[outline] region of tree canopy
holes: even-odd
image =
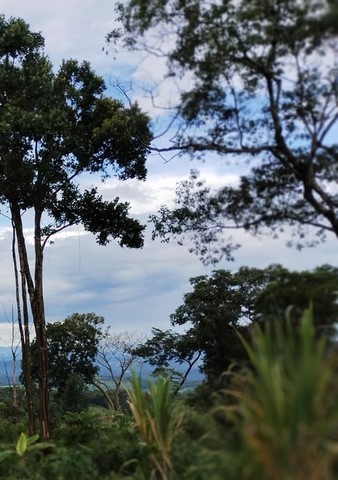
[[[209,276],[198,276],[190,279],[192,290],[184,295],[184,301],[170,317],[171,325],[187,327],[183,334],[171,330],[165,331],[156,328],[152,330],[153,336],[136,352],[158,368],[168,368],[171,362],[184,363],[191,367],[202,353],[200,367],[210,381],[217,379],[233,363],[240,363],[249,360],[237,333],[249,338],[253,323],[258,322],[262,324],[284,319],[287,314],[297,324],[306,308],[312,303],[315,326],[318,334],[327,336],[332,335],[338,318],[338,269],[327,265],[318,267],[312,271],[290,271],[280,265],[271,265],[264,269],[242,267],[236,272],[224,270],[216,270]]]
[[[160,149],[198,156],[218,155],[235,164],[239,173],[238,183],[213,191],[194,174],[178,188],[175,208],[163,207],[155,219],[155,233],[165,239],[173,235],[181,239],[185,234],[193,238],[196,250],[206,262],[225,254],[230,258],[234,246],[229,243],[219,246],[225,230],[242,228],[255,234],[269,232],[275,235],[291,227],[291,241],[297,245],[314,245],[330,232],[338,237],[338,203],[336,179],[338,105],[337,60],[337,7],[335,1],[313,0],[231,0],[205,2],[200,0],[160,0],[149,2],[130,0],[119,6],[124,42],[132,49],[147,49],[148,53],[167,57],[168,75],[180,79],[188,75],[189,87],[181,93],[177,112],[179,126],[172,144]],[[317,235],[306,235],[304,226],[313,226]],[[116,31],[107,38],[116,38]]]
[[[2,38],[2,47],[0,67],[1,90],[0,95],[0,156],[1,160],[0,179],[0,190],[2,203],[7,204],[14,210],[18,209],[24,211],[32,207],[40,216],[44,211],[48,216],[42,232],[44,239],[67,226],[82,223],[87,230],[95,234],[99,243],[104,245],[112,238],[117,238],[122,245],[137,247],[142,245],[141,235],[143,228],[136,220],[128,218],[128,204],[120,202],[118,198],[111,202],[103,201],[96,188],[81,190],[76,180],[81,173],[92,174],[98,172],[104,179],[114,173],[121,179],[133,178],[144,179],[146,175],[145,160],[151,136],[148,127],[148,118],[134,105],[127,109],[118,101],[104,96],[105,86],[103,80],[94,73],[88,62],[79,63],[75,60],[65,60],[55,74],[52,65],[43,52],[43,39],[40,34],[31,33],[23,20],[12,19],[7,22],[1,16]]]
[[[185,334],[189,346],[195,344],[195,351],[201,350],[203,354],[202,369],[210,379],[217,379],[229,366],[232,362],[247,358],[236,331],[244,329],[246,324],[254,319],[254,301],[258,291],[260,291],[265,283],[264,271],[245,267],[234,273],[224,270],[215,270],[211,276],[200,276],[189,279],[194,290],[184,295],[184,303],[178,307],[170,317],[172,325],[187,325],[187,330]]]
[[[94,377],[98,372],[98,367],[96,360],[99,350],[99,345],[104,335],[102,329],[104,322],[104,318],[92,313],[78,314],[80,313],[74,313],[61,322],[61,321],[46,324],[46,337],[48,353],[49,379],[49,383],[50,387],[56,389],[61,395],[70,377],[75,375],[79,377],[86,383],[91,383]],[[34,339],[31,344],[32,356],[32,374],[34,379],[37,380],[37,346]]]
[[[323,334],[330,335],[335,332],[338,316],[338,269],[329,265],[323,265],[318,267],[311,271],[290,271],[278,265],[269,268],[270,272],[268,275],[269,281],[265,286],[257,295],[255,299],[255,314],[256,318],[260,317],[266,320],[277,318],[283,318],[287,309],[292,319],[300,319],[303,313],[312,302],[312,312],[314,325],[319,332]]]

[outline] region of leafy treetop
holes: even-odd
[[[84,314],[74,313],[61,322],[48,323],[46,326],[46,336],[48,353],[49,377],[49,383],[50,387],[55,388],[61,394],[66,385],[68,380],[74,375],[78,376],[86,383],[90,383],[98,372],[98,367],[95,362],[99,349],[99,344],[105,334],[102,331],[104,321],[103,317],[98,316],[93,313],[88,313]],[[37,347],[35,339],[31,344],[32,362],[32,376],[36,380],[38,375],[37,364]]]
[[[52,65],[43,52],[43,36],[30,32],[28,25],[20,19],[11,19],[7,22],[2,15],[0,24],[0,200],[15,209],[26,210],[32,207],[40,215],[46,211],[50,223],[44,226],[43,234],[49,236],[59,230],[73,224],[82,223],[86,230],[96,234],[98,242],[104,245],[112,238],[118,238],[121,245],[132,247],[142,246],[142,226],[136,221],[128,217],[129,205],[116,199],[110,202],[103,200],[96,188],[81,190],[75,178],[84,173],[99,173],[103,179],[113,174],[122,179],[133,178],[144,179],[146,175],[145,161],[151,136],[147,118],[136,105],[125,107],[118,101],[104,96],[105,85],[102,79],[94,73],[88,62],[79,63],[75,60],[65,60],[55,74]]]
[[[200,276],[191,278],[192,291],[184,294],[184,301],[170,317],[173,326],[179,325],[187,327],[184,333],[153,329],[152,336],[136,351],[150,363],[158,368],[168,368],[171,362],[192,365],[202,352],[200,367],[210,380],[218,379],[227,369],[232,362],[238,363],[248,359],[238,336],[238,331],[248,338],[253,323],[257,322],[261,323],[284,319],[286,313],[290,312],[293,322],[298,323],[304,311],[312,301],[314,321],[318,334],[329,336],[334,331],[338,313],[338,269],[327,265],[320,266],[312,271],[290,271],[280,265],[271,265],[264,269],[242,267],[236,272],[216,269],[211,276]]]
[[[286,225],[291,226],[296,245],[312,245],[325,238],[327,231],[338,235],[338,199],[335,185],[337,176],[335,167],[338,150],[336,130],[338,121],[337,44],[337,6],[335,1],[310,0],[230,0],[205,2],[200,0],[130,0],[119,7],[125,43],[132,49],[146,48],[150,53],[167,56],[168,75],[180,78],[189,75],[191,87],[182,92],[177,110],[180,124],[172,144],[160,150],[187,153],[195,156],[217,154],[236,164],[241,161],[240,176],[237,185],[226,185],[215,193],[194,176],[179,189],[175,209],[163,208],[155,221],[156,233],[165,239],[173,235],[180,238],[188,233],[195,242],[195,249],[207,262],[224,254],[231,256],[232,245],[219,247],[224,228],[243,228],[253,233],[282,231]],[[317,236],[305,236],[304,224],[316,228]]]

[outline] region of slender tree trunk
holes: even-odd
[[[180,390],[181,390],[187,379],[187,378],[193,367],[202,355],[202,352],[199,352],[197,356],[193,361],[188,363],[188,367],[183,376],[180,382],[177,386],[174,392],[174,396],[176,396]]]
[[[109,390],[106,384],[103,383],[96,379],[95,378],[92,382],[92,385],[96,387],[102,394],[106,400],[109,408],[114,411],[115,409],[114,403],[112,401],[109,395],[108,390]]]
[[[13,307],[12,305],[11,322],[11,340],[10,347],[12,358],[12,367],[11,376],[10,378],[5,360],[3,360],[4,367],[8,385],[10,390],[12,391],[12,403],[13,407],[17,407],[17,387],[16,383],[17,361],[17,351],[18,345],[15,345],[15,325]]]
[[[15,245],[16,247],[16,235],[14,221],[13,224],[12,251],[15,280],[17,315],[22,353],[22,369],[26,396],[26,400],[28,420],[28,432],[31,437],[36,431],[36,427],[34,410],[33,405],[31,367],[30,350],[29,317],[28,312],[26,286],[25,278],[23,273],[21,270],[21,291],[23,315],[24,320],[22,323],[22,313],[20,299],[20,294],[19,277]]]
[[[43,249],[41,243],[41,229],[40,225],[41,219],[41,213],[35,208],[35,234],[34,238],[35,250],[35,286],[31,275],[24,235],[20,210],[17,205],[11,205],[12,216],[16,232],[21,272],[23,273],[26,282],[34,324],[36,336],[38,369],[39,403],[40,438],[45,441],[49,439],[50,435],[49,400],[48,375],[48,366],[47,349],[45,331],[45,318],[42,283]]]
[[[11,320],[11,342],[12,364],[13,362],[12,371],[12,387],[13,407],[17,407],[18,402],[17,401],[17,386],[16,382],[17,370],[17,351],[18,345],[15,345],[15,327],[14,312],[13,307],[12,305]]]
[[[39,394],[39,409],[40,431],[41,439],[45,441],[49,439],[50,435],[49,401],[48,370],[48,361],[45,332],[45,321],[43,307],[37,298],[35,308],[34,323],[35,327],[37,348],[38,370]]]
[[[34,237],[35,251],[35,280],[34,303],[34,313],[33,313],[36,335],[38,362],[39,392],[40,433],[42,440],[48,440],[50,436],[49,392],[48,369],[48,355],[46,337],[45,315],[43,291],[43,249],[41,239],[41,218],[42,212],[35,210],[35,233]]]
[[[23,328],[24,342],[23,359],[25,367],[25,374],[24,378],[25,382],[26,394],[27,409],[29,422],[29,434],[36,434],[36,416],[34,411],[33,400],[33,385],[31,371],[31,363],[30,340],[29,317],[28,305],[27,292],[27,287],[24,274],[21,271],[21,288],[23,316]],[[22,324],[21,313],[20,314],[20,324]]]

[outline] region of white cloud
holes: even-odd
[[[189,163],[184,174],[162,165],[156,168],[158,172],[154,173],[150,172],[148,179],[144,182],[132,179],[128,180],[122,182],[115,178],[110,178],[100,185],[100,192],[105,199],[112,199],[119,196],[121,201],[126,201],[130,202],[132,208],[130,212],[134,215],[148,215],[157,211],[161,205],[172,205],[175,195],[175,190],[180,182],[189,178]],[[236,185],[239,180],[239,175],[235,173],[228,173],[224,172],[221,176],[216,170],[208,168],[205,164],[199,164],[198,166],[201,173],[201,179],[204,179],[209,187],[213,189],[220,188],[226,184],[231,185]],[[83,181],[82,185],[88,188],[91,184],[88,178],[88,183]]]
[[[112,63],[112,58],[105,55],[101,48],[105,45],[105,36],[114,24],[114,3],[110,0],[59,0],[55,1],[33,0],[26,2],[19,0],[4,0],[1,5],[3,14],[7,17],[11,16],[24,18],[33,31],[41,31],[45,38],[46,52],[51,58],[54,64],[58,66],[63,58],[76,58],[81,61],[86,60],[92,62],[94,68],[100,68],[100,74],[102,75],[111,71]]]
[[[10,322],[6,322],[8,323],[0,323],[0,347],[11,347],[12,343],[12,326]],[[14,349],[16,347],[15,346],[19,344],[19,337],[17,329],[15,328],[14,333],[13,344]]]
[[[90,235],[82,236],[80,245],[75,237],[57,240],[53,246],[47,248],[45,259],[45,286],[47,315],[50,320],[61,319],[74,311],[94,311],[98,314],[105,316],[107,321],[120,330],[130,328],[148,332],[152,326],[169,325],[168,317],[180,302],[183,294],[182,285],[187,286],[188,278],[200,273],[201,267],[194,257],[187,255],[185,249],[177,248],[174,244],[165,246],[147,241],[143,250],[133,250],[121,249],[116,245],[112,244],[106,247],[98,247]]]

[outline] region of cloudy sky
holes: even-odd
[[[65,232],[56,239],[54,245],[47,247],[45,255],[45,291],[47,319],[51,321],[60,320],[75,312],[94,312],[105,317],[107,324],[117,331],[130,330],[149,333],[151,326],[169,328],[169,316],[182,302],[183,294],[189,290],[189,277],[210,273],[211,268],[205,268],[194,255],[189,254],[186,247],[151,241],[148,231],[144,249],[133,251],[120,248],[113,244],[103,247],[96,245],[93,237],[76,228]],[[126,52],[117,54],[110,50],[102,50],[105,45],[105,36],[114,26],[114,2],[110,0],[29,0],[1,0],[1,13],[7,16],[22,17],[30,24],[32,30],[42,32],[45,38],[46,50],[56,68],[63,58],[75,58],[79,60],[89,60],[96,72],[105,78],[109,95],[115,95],[114,83],[121,80],[127,87],[130,81],[135,85],[146,81],[161,84],[160,89],[166,101],[175,101],[175,87],[163,79],[164,66],[145,56],[134,56]],[[150,213],[154,213],[162,203],[170,203],[177,182],[189,174],[189,170],[194,166],[190,161],[176,158],[167,163],[153,154],[148,161],[149,176],[146,182],[127,181],[122,183],[112,179],[102,185],[104,198],[119,196],[132,204],[131,214],[145,221]],[[238,231],[233,240],[244,245],[236,254],[235,263],[219,263],[219,268],[236,269],[242,265],[265,267],[272,263],[281,263],[291,269],[311,268],[324,263],[335,264],[336,241],[333,237],[324,245],[315,249],[299,252],[285,248],[285,239],[273,240],[268,237],[257,239]],[[0,345],[5,345],[8,340],[9,328],[8,320],[14,300],[14,286],[11,261],[11,232],[9,223],[4,219],[0,222]],[[229,170],[228,166],[210,161],[198,166],[211,184],[218,186],[236,177],[236,172]],[[135,96],[141,105],[152,117],[157,129],[161,128],[160,112],[138,90]],[[162,96],[155,100],[161,105]]]

